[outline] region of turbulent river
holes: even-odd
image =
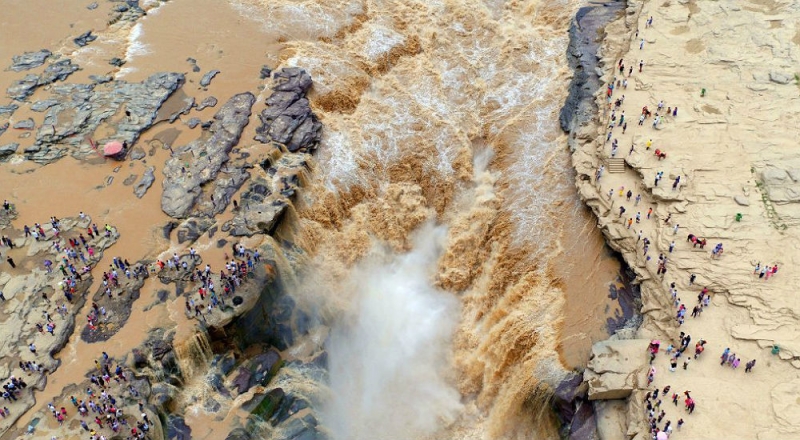
[[[149,13],[134,24],[109,24],[85,8],[91,1],[1,0],[0,59],[42,47],[69,57],[82,68],[69,81],[85,81],[91,75],[112,73],[115,79],[140,81],[156,71],[187,72],[190,90],[199,90],[187,59],[222,72],[204,92],[224,101],[237,92],[253,91],[259,111],[266,95],[258,69],[298,66],[312,76],[311,104],[323,124],[323,139],[288,220],[295,258],[283,267],[291,294],[313,314],[318,327],[308,338],[327,345],[330,380],[320,388],[301,383],[309,378],[281,378],[286,389],[311,389],[323,399],[322,422],[336,439],[554,438],[557,426],[547,404],[552,388],[570,371],[585,364],[591,342],[606,338],[606,320],[617,312],[607,287],[616,280],[620,265],[606,251],[593,219],[576,198],[566,142],[557,122],[570,77],[566,56],[569,23],[582,3],[577,0],[350,0],[346,1],[298,0],[180,0],[140,2]],[[120,246],[135,259],[160,253],[171,245],[158,239],[156,229],[166,221],[154,194],[140,200],[110,191],[103,200],[81,199],[79,194],[97,184],[86,164],[68,158],[39,169],[19,162],[0,165],[3,188],[13,187],[27,222],[50,215],[52,209],[77,210],[76,203],[103,203],[103,217],[129,233]],[[67,185],[77,198],[61,202],[36,176],[67,180],[78,173],[87,177]],[[65,371],[90,349],[74,339],[61,355]],[[207,420],[196,414],[186,418],[197,438],[222,438],[216,425],[203,437]],[[107,343],[118,352],[141,341],[138,333],[124,332]],[[85,48],[75,48],[70,37],[91,28],[100,38]],[[152,328],[171,311],[154,319],[136,311],[129,324],[135,328]],[[43,393],[57,395],[68,381],[57,374]],[[173,141],[178,144],[195,138],[197,133],[180,126]],[[4,89],[21,75],[4,70],[0,75]],[[253,143],[254,115],[239,145]],[[115,56],[127,61],[121,68],[110,67],[106,61]],[[286,353],[302,357],[304,339]],[[13,118],[42,117],[23,108]],[[159,171],[167,153],[159,152],[155,158]]]

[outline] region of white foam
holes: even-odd
[[[317,3],[310,1],[299,3],[289,3],[267,2],[255,0],[233,0],[231,4],[236,11],[242,16],[260,23],[265,32],[278,32],[283,36],[293,40],[315,40],[322,37],[332,38],[341,28],[350,24],[354,16],[363,13],[365,7],[359,2],[346,2],[344,7],[328,2],[321,1]]]
[[[406,40],[403,35],[393,30],[381,25],[371,26],[371,31],[362,49],[362,53],[369,61],[376,61],[381,57],[387,55],[391,50],[404,44]]]
[[[137,69],[129,65],[134,59],[150,52],[149,46],[142,41],[144,33],[142,22],[137,22],[131,29],[126,40],[127,41],[125,54],[125,58],[126,65],[120,69],[118,77],[123,77],[127,74],[136,71]]]
[[[447,380],[451,340],[459,314],[459,303],[455,297],[432,287],[432,279],[445,231],[428,223],[416,235],[413,248],[408,254],[394,255],[379,247],[351,272],[350,289],[357,291],[356,299],[349,315],[344,317],[333,329],[328,347],[331,396],[324,409],[325,426],[329,426],[336,440],[394,439],[420,438],[452,422],[462,409],[459,392]]]

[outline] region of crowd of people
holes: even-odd
[[[89,286],[82,284],[103,255],[99,251],[111,244],[108,240],[100,242],[103,237],[109,238],[118,234],[113,226],[107,224],[101,229],[82,212],[74,220],[76,226],[66,229],[58,217],[52,216],[49,223],[25,225],[19,237],[1,236],[0,249],[6,248],[7,263],[15,270],[17,266],[7,251],[34,243],[49,242],[47,254],[42,257],[41,266],[48,281],[59,287],[61,296],[55,295],[49,297],[45,289],[41,289],[41,299],[35,304],[42,308],[40,321],[36,322],[34,335],[55,335],[56,329],[62,325],[56,322],[56,314],[63,319],[78,311],[70,306],[76,303],[78,295],[85,294]],[[198,285],[186,293],[187,317],[203,316],[226,303],[254,270],[261,257],[258,250],[250,251],[241,244],[234,244],[232,256],[225,254],[224,268],[215,273],[207,263],[203,269],[198,268],[201,258],[193,247],[182,257],[176,253],[170,258],[149,263],[130,263],[127,258],[114,256],[102,276],[102,293],[110,300],[123,295],[128,285],[164,271],[171,272],[184,271],[189,281]],[[124,402],[139,398],[139,393],[129,380],[129,372],[104,352],[96,361],[84,396],[71,396],[61,406],[52,401],[47,405],[55,421],[61,426],[73,415],[79,418],[81,427],[92,440],[104,440],[121,435],[134,439],[145,438],[152,425],[144,409],[143,402],[139,401],[140,418],[125,414],[122,408]],[[3,395],[7,406],[0,408],[0,417],[6,418],[28,384],[18,375],[12,375],[5,381]],[[19,369],[27,375],[48,373],[39,362],[36,344],[41,342],[35,337],[26,344],[31,357],[19,359]],[[95,331],[99,323],[110,314],[106,307],[93,301],[87,315],[87,324],[90,330]],[[14,206],[6,200],[4,204],[5,216],[16,215]],[[1,291],[0,300],[6,301]]]
[[[672,228],[672,235],[678,235],[680,224],[672,224],[672,212],[660,219],[651,206],[645,214],[636,208],[647,199],[647,192],[635,194],[636,188],[617,187],[613,184],[606,192],[615,216],[629,230],[636,224],[636,249],[641,249],[644,266],[650,266],[653,241],[644,230],[649,229],[656,231]],[[664,300],[664,304],[672,304],[674,308],[673,321],[677,330],[683,327],[691,306],[691,318],[698,319],[711,304],[712,294],[707,286],[699,288],[696,305],[689,306],[681,299],[676,282],[667,280],[666,275],[672,259],[676,257],[676,240],[668,240],[668,252],[659,253],[655,276],[663,283],[669,283],[670,301]],[[607,129],[603,150],[606,157],[616,158],[621,140],[615,135],[621,130],[622,135],[626,134],[625,95],[615,99],[614,92],[620,89],[626,89],[629,79],[634,73],[632,68],[625,70],[625,59],[620,59],[617,65],[620,77],[614,77],[606,89],[606,96],[609,109]],[[679,369],[689,370],[692,362],[701,359],[707,343],[703,338],[695,342],[693,356],[686,351],[691,347],[692,337],[682,331],[675,344],[669,343],[665,349],[659,340],[653,340],[648,347],[650,365],[647,375],[647,389],[656,382],[656,361],[659,353],[666,353],[670,374],[678,374]],[[653,439],[668,438],[673,432],[673,426],[681,427],[685,424],[682,416],[674,426],[671,420],[666,420],[668,411],[663,410],[661,397],[667,398],[670,388],[668,384],[660,393],[658,389],[647,392],[645,399],[646,416]],[[640,127],[649,119],[653,117],[652,128],[658,130],[667,122],[675,121],[679,109],[660,100],[651,111],[649,103],[643,106],[638,118]],[[654,148],[653,136],[646,136],[646,151],[655,148],[654,167],[653,190],[658,187],[665,174],[664,170],[656,169],[662,164],[670,166],[663,146]],[[754,268],[753,275],[765,281],[777,273],[777,264],[762,266],[760,262]],[[727,348],[721,356],[721,364],[736,370],[742,360]],[[687,240],[693,249],[704,249],[708,240],[695,234],[688,234]],[[697,403],[688,390],[684,394],[685,415],[691,415],[695,410]],[[673,179],[672,190],[677,192],[686,182],[685,176],[677,175],[669,178]],[[710,259],[722,259],[724,251],[723,243],[717,243],[711,252]],[[599,186],[606,168],[602,164],[595,170],[595,182]],[[688,288],[694,290],[697,280],[697,274],[689,273]],[[752,373],[757,361],[753,359],[745,364],[745,373]],[[670,396],[673,404],[677,406],[680,397],[676,392]],[[635,215],[626,215],[630,203],[633,202]],[[636,150],[636,143],[632,141],[628,156],[632,156]],[[653,16],[646,20],[646,29],[653,27]],[[642,39],[639,45],[640,50],[644,50],[646,40]],[[610,151],[606,149],[610,141],[611,145]],[[641,73],[642,59],[639,63]],[[639,38],[638,30],[635,38]]]

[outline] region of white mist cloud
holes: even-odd
[[[404,255],[391,255],[378,249],[352,272],[350,288],[357,292],[351,311],[332,331],[328,349],[330,374],[331,400],[325,408],[325,425],[330,428],[337,440],[384,439],[412,439],[427,435],[452,423],[461,411],[460,395],[448,379],[452,336],[459,317],[459,302],[455,297],[432,286],[432,278],[445,234],[443,228],[426,225],[416,233],[413,249]]]

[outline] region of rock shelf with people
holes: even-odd
[[[783,196],[791,185],[787,173],[774,167],[789,168],[796,162],[790,145],[799,134],[797,124],[778,122],[772,108],[784,108],[788,117],[797,118],[796,87],[772,80],[769,71],[784,69],[781,58],[763,58],[728,36],[741,33],[741,40],[767,32],[773,50],[794,54],[799,43],[782,29],[763,25],[762,19],[788,7],[779,3],[749,7],[695,2],[662,2],[630,0],[625,15],[607,26],[600,58],[605,86],[596,94],[597,121],[584,120],[573,125],[570,142],[579,192],[594,212],[608,241],[635,271],[642,290],[642,326],[618,332],[610,340],[596,344],[584,377],[597,410],[599,436],[608,439],[623,435],[645,438],[754,438],[791,439],[800,435],[800,418],[789,395],[799,387],[796,368],[800,368],[796,313],[800,308],[793,291],[800,278],[791,268],[797,263],[799,206]],[[642,108],[638,125],[626,128],[624,113]],[[609,159],[622,156],[625,167],[611,172]],[[769,102],[769,108],[753,106],[752,102]],[[777,125],[765,131],[763,120]],[[658,185],[663,178],[673,185]]]

